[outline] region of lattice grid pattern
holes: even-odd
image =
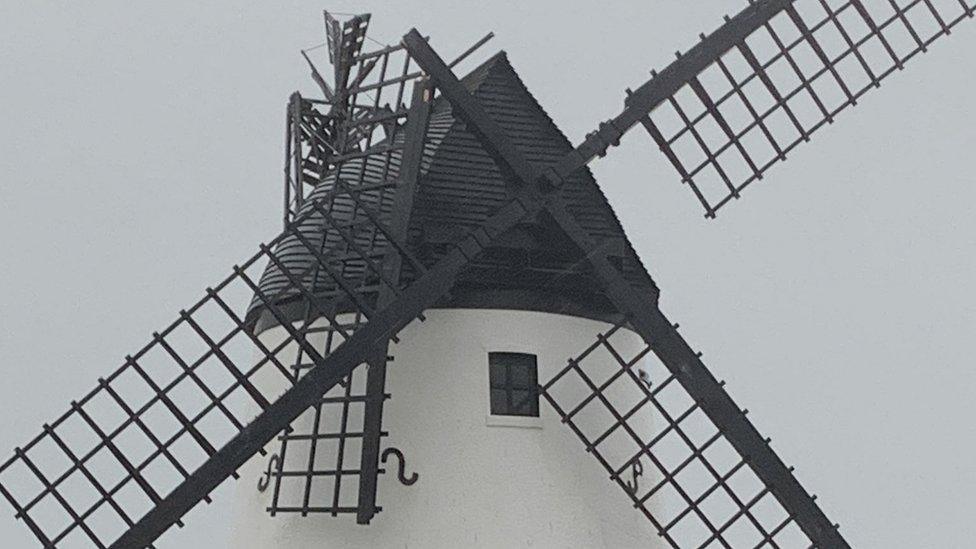
[[[290,207],[303,212],[301,188],[311,187],[310,198],[337,188],[369,189],[358,202],[334,201],[328,212],[319,207],[319,213],[330,230],[313,275],[317,293],[332,291],[330,278],[321,271],[331,265],[351,287],[368,292],[368,302],[355,305],[356,314],[345,320],[354,326],[366,321],[363,313],[376,306],[381,292],[398,286],[399,274],[384,270],[385,242],[391,237],[378,229],[389,217],[396,193],[404,140],[401,129],[409,112],[403,101],[410,99],[406,86],[421,75],[418,71],[411,72],[411,59],[399,45],[360,55],[360,48],[365,27],[334,33],[346,42],[358,36],[356,47],[329,48],[345,55],[331,58],[336,70],[336,88],[325,102],[294,97],[291,108],[299,111],[290,126],[292,149],[286,150],[287,173],[295,175],[286,182],[286,190],[299,182]],[[364,386],[351,393],[354,381],[364,381],[364,376],[349,377],[344,387],[335,388],[280,436],[273,474],[273,489],[268,508],[270,513],[352,513],[371,503],[357,500],[360,455],[367,432],[364,408],[372,404],[366,397]],[[310,333],[321,333],[320,347],[329,352],[341,341],[334,326],[315,326],[316,310],[306,309],[303,323]],[[293,365],[295,379],[314,364],[300,347]],[[276,284],[281,274],[270,268],[263,283]],[[289,254],[290,261],[302,261],[300,254]],[[412,270],[420,264],[406,263],[406,269]],[[291,243],[286,240],[280,249],[287,250]]]
[[[0,467],[0,491],[45,547],[105,547],[166,496],[291,385],[295,374],[283,360],[281,352],[290,345],[300,347],[308,363],[319,363],[324,359],[309,330],[298,329],[284,311],[282,299],[304,302],[330,329],[336,346],[373,314],[372,300],[382,285],[397,296],[402,289],[379,274],[380,249],[402,254],[402,261],[424,269],[380,226],[364,198],[370,191],[342,184],[306,203],[304,211],[282,234],[241,265],[171,324],[53,423]],[[263,310],[288,332],[285,341],[271,348],[253,333],[251,325],[228,304],[255,295]],[[290,246],[304,246],[313,262],[286,266],[277,251],[286,239]],[[257,282],[265,260],[282,280],[279,289],[269,295]],[[337,239],[350,239],[342,259],[322,256],[322,246]],[[338,203],[364,213],[348,223],[337,222],[332,212]],[[331,283],[326,288],[312,286],[319,269]],[[346,323],[336,311],[351,311],[362,322]],[[351,234],[369,235],[369,239],[353,238]],[[348,270],[342,261],[359,266]]]
[[[714,217],[717,210],[733,199],[749,184],[762,178],[768,169],[844,110],[918,54],[965,19],[973,17],[976,2],[969,0],[798,0],[691,80],[643,120],[644,127],[705,208],[707,217]]]
[[[649,345],[633,346],[634,335],[621,324],[598,336],[595,341],[542,386],[540,392],[615,482],[654,526],[663,540],[673,548],[810,548],[812,543],[733,447],[665,367],[654,356]]]
[[[360,456],[366,431],[364,423],[367,400],[364,366],[360,366],[343,383],[326,393],[317,404],[300,416],[290,427],[278,437],[279,449],[272,459],[275,466],[271,473],[273,484],[268,511],[273,515],[280,513],[328,513],[334,516],[343,513],[355,513],[359,511],[359,496]],[[333,328],[326,325],[316,325],[315,320],[306,318],[306,333],[319,334],[315,346],[328,353],[340,342]],[[298,355],[292,368],[296,379],[305,371],[314,366],[302,348],[293,350]],[[354,325],[359,320],[354,316],[348,322]],[[386,436],[386,432],[380,432],[379,436]]]

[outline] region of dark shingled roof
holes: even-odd
[[[546,218],[521,224],[505,234],[498,246],[487,249],[481,258],[463,272],[447,299],[435,306],[540,310],[602,319],[613,311],[586,270],[577,249]],[[447,100],[439,97],[433,105],[421,173],[406,241],[411,251],[425,264],[432,265],[460,239],[512,198],[508,182],[487,152],[462,122],[454,118]],[[572,145],[532,96],[501,51],[461,80],[531,163],[541,168],[552,164],[572,149]],[[569,208],[583,228],[596,238],[617,237],[621,245],[612,258],[634,288],[657,295],[657,288],[628,241],[616,216],[587,168],[574,175],[561,190]],[[389,169],[380,155],[347,162],[338,170],[345,181],[357,181],[366,161],[364,184],[376,183],[398,175],[400,160],[399,151],[393,153]],[[298,272],[315,260],[298,241],[285,239],[277,248],[278,256],[289,269]],[[287,284],[287,278],[273,265],[269,265],[259,285],[270,296]],[[394,193],[371,193],[367,198],[382,217],[390,218]],[[332,173],[310,194],[310,201],[333,187],[336,173]],[[339,237],[325,245],[326,254],[344,249]],[[345,273],[361,272],[363,266],[348,260],[344,265]],[[308,287],[330,286],[323,273],[320,278]],[[261,309],[256,298],[249,315],[254,319]],[[305,234],[311,242],[320,242],[321,234]],[[403,275],[408,280],[415,275],[407,268]],[[333,209],[339,217],[343,209],[338,203]],[[289,316],[302,317],[295,306]],[[271,319],[262,319],[260,324],[269,324]]]

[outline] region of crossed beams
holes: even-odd
[[[77,543],[79,535],[96,547],[128,548],[148,546],[201,501],[210,502],[210,493],[255,454],[264,453],[263,447],[363,363],[376,364],[389,339],[448,291],[457,274],[493,239],[531,212],[511,203],[482,228],[472,234],[430,270],[407,251],[397,234],[369,212],[378,192],[406,181],[390,181],[377,185],[352,186],[337,180],[334,186],[306,200],[303,211],[286,224],[284,232],[239,266],[171,325],[51,425],[0,466],[0,491],[46,548],[68,538]],[[254,323],[263,319],[237,316],[228,304],[230,290],[254,295],[265,314],[288,333],[285,342],[270,349],[253,333]],[[342,343],[322,354],[307,337],[308,332],[294,325],[286,307],[297,298],[308,304]],[[81,475],[97,494],[93,506],[78,509],[60,493],[63,481]],[[30,456],[42,446],[54,444],[61,461],[67,461],[67,470],[55,477],[44,474]],[[288,345],[297,345],[313,365],[297,381],[277,356]],[[156,445],[148,456],[134,460],[129,449],[120,447],[117,439],[135,428]],[[108,427],[87,412],[93,401],[114,399],[124,418]],[[120,479],[102,483],[88,460],[108,452],[123,471]],[[327,238],[340,238],[349,244],[348,258],[328,258],[319,253],[318,231],[327,226]],[[339,201],[365,215],[362,228],[336,220],[330,208]],[[201,326],[202,310],[215,310],[231,327],[224,337],[211,337],[211,326]],[[285,243],[305,249],[311,257],[307,265],[286,262],[274,250]],[[65,518],[65,524],[40,524],[35,505],[51,502]],[[175,371],[175,377],[159,381],[142,365],[153,355]],[[144,382],[143,395],[124,395],[116,400],[115,382],[133,377]],[[255,271],[263,259],[276,267],[274,291],[265,291]],[[248,357],[259,355],[258,363],[234,363],[225,347],[249,342]],[[147,479],[144,471],[166,461],[173,470],[161,488]],[[133,511],[119,504],[119,498],[134,485],[148,502]],[[200,356],[173,344],[174,334],[188,331],[197,338],[196,347],[204,346]],[[88,521],[114,509],[116,526],[105,532],[95,532]],[[207,368],[232,379],[227,389],[211,391],[209,379],[200,373]],[[92,441],[64,441],[65,435],[75,433],[71,421],[88,423]],[[159,435],[160,426],[147,417],[162,407],[176,432]],[[255,376],[278,372],[279,384],[267,392],[254,383]],[[409,264],[418,279],[406,289],[398,282],[399,265]],[[364,248],[349,233],[358,229],[371,231],[370,242],[386,253]],[[318,268],[325,274],[326,287],[310,292],[309,276]],[[358,260],[366,270],[349,274],[337,267],[346,259]],[[176,397],[184,391],[196,392],[191,403],[200,412],[184,413],[185,403]],[[352,311],[363,321],[350,325],[337,318],[336,310]],[[204,430],[204,424],[215,416],[226,420],[217,433]],[[14,484],[25,479],[41,486],[21,493]],[[404,148],[422,147],[423,123],[410,133],[420,140]],[[422,103],[430,103],[433,91],[424,89]],[[366,521],[376,507],[367,507],[359,520]],[[375,148],[364,154],[386,154]],[[376,459],[367,450],[362,459]]]
[[[137,520],[122,513],[126,530],[110,545],[89,529],[85,519],[58,495],[57,480],[34,472],[48,494],[70,512],[69,521],[100,547],[125,548],[148,546],[200,501],[210,501],[208,494],[298,417],[362,363],[370,362],[379,348],[449,290],[458,274],[499,236],[529,216],[546,210],[584,251],[607,288],[609,296],[685,388],[702,407],[805,532],[820,547],[848,547],[804,491],[656,307],[637,296],[561,204],[557,191],[565,178],[597,156],[646,115],[647,97],[638,90],[622,116],[603,126],[562,161],[541,171],[527,163],[415,30],[403,40],[448,99],[460,117],[468,122],[497,161],[520,181],[514,198],[428,270],[418,265],[419,276],[409,287],[401,288],[384,268],[363,257],[370,269],[376,269],[376,285],[388,288],[390,295],[371,306],[361,288],[346,286],[342,273],[328,273],[335,278],[334,298],[326,299],[309,292],[304,283],[307,273],[282,264],[269,245],[247,262],[170,327],[83,400],[0,468],[0,474],[16,463],[34,469],[26,455],[36,445],[51,439],[58,444],[57,430],[66,420],[82,418],[96,432],[98,446],[113,454],[125,470],[125,480],[116,488],[101,486],[85,465],[86,457],[66,444],[59,444],[75,470],[90,479],[107,507],[118,507],[113,494],[130,480],[147,493],[151,508]],[[184,434],[198,445],[205,457],[190,464],[173,457],[171,441],[158,438],[152,458],[169,459],[180,472],[180,480],[167,492],[152,488],[137,464],[118,448],[114,437],[129,425],[143,428],[142,415],[147,408],[121,407],[128,414],[119,430],[107,431],[88,416],[85,407],[91,399],[116,397],[109,389],[117,377],[132,373],[144,379],[153,395],[146,407],[158,403],[173,413],[181,428],[172,441]],[[264,305],[315,365],[281,394],[265,394],[249,380],[257,370],[273,364],[288,382],[291,374],[275,358],[277,350],[267,348],[231,310],[219,293],[232,282],[242,282]],[[274,305],[281,296],[264,293],[246,271],[263,257],[277,264],[288,283],[285,288],[311,303],[345,340],[327,355],[320,354]],[[702,53],[722,48],[724,42],[735,38],[782,2],[756,3],[734,19],[742,28],[727,26],[705,43]],[[176,382],[161,386],[138,363],[151,349],[167,353],[180,369]],[[188,362],[165,342],[178,327],[193,331],[205,346],[205,354],[199,361]],[[219,307],[232,321],[232,333],[215,340],[193,317],[204,304]],[[252,368],[241,369],[224,353],[223,345],[238,335],[251,341],[264,358]],[[331,221],[330,213],[316,200],[305,214],[299,215],[271,245],[292,234],[312,252],[316,243],[307,242],[301,230],[302,223]],[[206,409],[197,417],[186,417],[171,395],[184,381],[206,394]],[[232,377],[230,390],[215,395],[196,373],[209,357]],[[216,450],[223,437],[209,437],[196,422],[209,412],[226,415],[233,435]],[[342,298],[367,318],[353,330],[339,322],[334,315],[336,300]],[[27,506],[4,487],[3,493],[46,547],[55,543],[46,531],[30,520]],[[250,400],[253,419],[231,413],[226,401],[236,393]],[[415,262],[393,235],[386,234],[389,249],[403,255],[401,261]],[[332,193],[352,195],[358,191],[339,186]],[[329,263],[315,254],[316,261],[328,272]],[[705,61],[689,55],[689,67]],[[345,239],[343,226],[333,228]]]
[[[580,169],[592,156],[578,148],[567,156],[567,161],[547,170],[544,176],[525,159],[481,106],[464,88],[446,64],[430,47],[415,28],[403,38],[404,43],[414,59],[430,75],[438,89],[498,163],[514,177],[518,193],[528,194],[530,203],[546,212],[578,246],[603,284],[608,297],[681,384],[740,454],[746,457],[752,469],[816,546],[824,548],[843,548],[848,546],[836,529],[794,477],[791,470],[779,459],[695,353],[658,309],[655,303],[636,293],[607,258],[604,248],[584,230],[567,210],[558,192],[562,179],[559,175]]]
[[[542,384],[540,391],[565,424],[570,428],[635,506],[654,526],[665,543],[679,549],[714,547],[767,547],[775,549],[810,546],[810,541],[747,465],[749,460],[737,453],[714,423],[705,415],[699,403],[688,396],[674,375],[652,358],[653,350],[647,343],[635,350],[628,338],[628,323],[626,318],[598,336],[592,344],[567,361],[567,365]]]
[[[203,299],[180,313],[178,321],[154,335],[153,340],[108,377],[0,466],[0,491],[45,548],[86,541],[93,547],[146,547],[200,501],[210,501],[209,493],[253,455],[294,419],[275,410],[301,413],[301,405],[278,400],[280,388],[290,386],[294,375],[280,359],[286,346],[300,349],[312,365],[321,365],[326,355],[309,339],[310,330],[295,326],[285,310],[287,302],[301,299],[341,340],[349,337],[371,318],[377,291],[399,297],[401,288],[372,256],[395,255],[421,273],[425,268],[405,248],[399,237],[370,217],[378,188],[340,185],[316,194],[299,216],[283,232],[206,293]],[[359,227],[378,237],[370,239],[377,250],[356,248],[349,252],[367,266],[368,275],[338,271],[335,263],[319,254],[321,227],[328,225],[327,235],[350,230],[332,218],[331,207],[337,200],[362,212],[371,225]],[[273,345],[254,334],[254,319],[237,314],[228,303],[252,294],[288,335],[283,343]],[[319,368],[318,380],[305,383],[321,396],[368,358],[357,353],[342,373],[333,376]],[[288,263],[275,250],[286,241],[306,250],[313,259],[306,264]],[[258,281],[265,260],[277,267],[280,280],[273,291]],[[385,344],[391,323],[382,330],[368,330],[363,349]],[[355,312],[363,322],[357,326],[341,320],[335,313],[339,306]],[[324,281],[313,293],[310,281],[321,268]],[[92,497],[79,502],[78,493]]]

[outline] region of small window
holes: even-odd
[[[539,417],[539,404],[537,366],[536,356],[531,354],[503,352],[494,352],[489,354],[490,413],[494,415]]]

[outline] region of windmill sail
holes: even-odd
[[[280,398],[293,384],[291,365],[282,362],[279,351],[287,345],[298,345],[313,364],[322,364],[325,358],[310,329],[290,323],[280,299],[290,291],[302,297],[342,340],[354,335],[373,313],[368,290],[336,272],[330,297],[310,292],[306,280],[313,267],[333,268],[328,262],[302,267],[284,265],[271,248],[290,236],[314,254],[322,243],[305,241],[303,233],[330,215],[325,205],[343,199],[360,205],[368,191],[346,188],[325,194],[279,236],[238,267],[170,325],[81,399],[0,467],[0,490],[45,547],[87,539],[92,545],[105,548],[127,531],[131,532],[147,510],[165,508],[171,495],[182,487],[193,488],[181,497],[183,504],[156,521],[152,538],[137,538],[147,545],[240,466],[293,418],[280,410]],[[253,326],[228,303],[231,295],[255,294],[269,315],[276,318],[289,333],[289,339],[271,347],[253,334]],[[264,293],[258,286],[264,260],[279,265],[286,281],[276,294]],[[342,372],[319,382],[325,392],[366,359],[358,356]],[[361,322],[348,323],[336,315],[335,303],[342,302]],[[227,452],[227,441],[244,439],[243,449]],[[360,261],[379,270],[378,261],[363,254]],[[71,493],[84,493],[79,502],[68,500],[69,485]],[[396,250],[386,238],[381,245]],[[294,416],[307,407],[294,406]],[[376,277],[375,284],[387,283]],[[259,429],[254,423],[267,423]]]
[[[285,230],[239,266],[147,344],[0,466],[0,492],[45,547],[72,545],[103,547],[142,547],[150,544],[201,501],[210,501],[210,492],[281,433],[280,450],[273,475],[276,493],[283,479],[298,478],[310,485],[316,471],[290,471],[284,456],[287,441],[337,438],[347,445],[356,438],[361,456],[346,455],[356,466],[342,494],[354,493],[351,510],[340,495],[340,476],[347,470],[342,457],[326,475],[336,478],[334,493],[324,506],[305,498],[297,511],[355,512],[364,523],[376,512],[375,483],[379,471],[383,382],[387,342],[451,287],[449,282],[483,244],[479,232],[445,255],[432,271],[405,247],[403,219],[388,214],[410,201],[422,156],[431,93],[401,45],[346,57],[359,68],[353,87],[337,87],[335,93],[351,105],[347,110],[293,95],[289,110],[289,144]],[[337,401],[331,391],[336,388],[344,424],[337,433],[325,433],[323,421],[304,434],[289,427],[304,411],[319,416]],[[287,335],[271,342],[256,334],[269,325],[279,326]],[[363,404],[361,429],[350,429],[349,408]],[[246,314],[236,312],[232,304],[243,295],[255,296]],[[353,373],[367,364],[364,395]],[[268,509],[279,513],[292,510],[273,499]],[[395,106],[376,117],[385,97]],[[409,273],[410,284],[400,281],[403,271]]]
[[[273,500],[272,512],[355,512],[362,523],[374,513],[382,410],[387,344],[397,333],[446,295],[465,271],[519,224],[542,219],[578,252],[579,261],[615,309],[619,323],[585,350],[567,349],[569,365],[539,388],[547,400],[672,547],[790,546],[848,547],[838,531],[658,308],[656,291],[630,281],[605,234],[589,228],[572,207],[571,197],[580,190],[576,175],[632,127],[642,123],[681,170],[711,215],[742,187],[894,69],[871,64],[865,45],[875,38],[896,68],[973,12],[958,0],[924,0],[907,3],[850,1],[835,9],[820,1],[762,0],[754,3],[656,77],[630,94],[624,113],[603,125],[565,156],[543,162],[526,156],[415,30],[401,44],[368,54],[358,52],[368,18],[357,18],[348,33],[327,18],[331,58],[338,65],[331,103],[294,96],[289,107],[285,230],[239,267],[95,388],[0,466],[0,491],[44,546],[144,547],[152,543],[247,461],[281,434],[274,478],[276,492],[289,477],[305,483],[301,505],[291,508]],[[474,135],[509,182],[511,200],[486,212],[470,231],[432,257],[417,258],[407,246],[402,204],[412,202],[435,88]],[[348,472],[342,457],[323,475],[336,477],[331,501],[318,506],[309,491],[314,470],[315,444],[301,467],[292,470],[286,461],[297,441],[330,439],[362,441],[355,504],[342,504],[340,480]],[[753,118],[746,126],[762,134],[777,155],[769,162],[756,155],[736,120],[722,110],[738,97]],[[365,409],[354,430],[345,419],[337,432],[324,431],[321,420],[330,404],[338,404],[341,418],[362,401]],[[702,164],[726,175],[718,198],[707,196],[697,177]],[[705,160],[695,164],[680,157],[677,144],[684,135],[704,144]],[[735,151],[749,167],[743,182],[733,183],[722,157]],[[599,431],[586,431],[578,418],[596,408],[612,419]],[[636,355],[626,354],[612,339],[627,330],[645,343]],[[780,112],[801,137],[781,141],[769,121]],[[821,115],[806,121],[790,102],[806,93]],[[868,75],[868,84],[855,85],[839,62],[846,59]],[[654,415],[655,433],[638,429],[628,419],[639,413]],[[587,365],[597,359],[616,368],[610,378],[595,378]],[[667,492],[678,502],[677,512],[666,516],[653,501]],[[706,73],[717,70],[731,82],[728,92],[715,92]],[[725,145],[710,146],[698,124],[713,123]],[[665,130],[661,108],[679,106],[677,129]],[[835,44],[817,35],[835,27],[850,49],[830,50]],[[634,452],[610,456],[604,442],[620,437]],[[653,355],[660,361],[655,371],[633,372],[636,359]],[[255,296],[248,313],[239,315],[231,304],[235,295]],[[868,27],[863,37],[842,25],[853,13]],[[625,408],[604,396],[618,386],[633,402]],[[786,66],[800,83],[780,88],[778,66]],[[932,14],[936,29],[926,34],[916,20],[918,12]],[[774,98],[762,108],[747,89],[751,84]],[[799,52],[806,48],[822,67],[809,73]],[[779,52],[767,53],[753,42],[767,33]],[[259,326],[280,326],[279,339],[259,338]],[[907,50],[886,32],[899,28],[909,35]],[[736,76],[731,53],[743,56],[746,76]],[[701,112],[683,107],[681,92],[699,100]],[[311,430],[300,431],[293,422],[303,414],[311,414]],[[395,73],[385,71],[394,52],[405,57]],[[767,523],[762,505],[773,505],[780,519]],[[835,83],[836,104],[819,89],[825,83]],[[379,101],[383,89],[396,90],[389,104]],[[738,486],[737,475],[746,475],[755,490]],[[792,24],[795,38],[775,29]],[[824,20],[807,10],[824,9]],[[357,99],[370,91],[372,103]]]
[[[971,0],[851,0],[840,2],[821,0],[761,0],[688,52],[633,94],[637,96],[662,85],[675,90],[639,107],[650,115],[639,120],[710,216],[739,195],[746,186],[760,179],[773,166],[822,127],[833,122],[839,113],[855,104],[870,90],[878,87],[885,78],[902,69],[907,61],[926,51],[936,39],[949,34],[960,22],[973,17],[976,3]]]
[[[44,546],[134,547],[147,545],[181,517],[255,453],[281,431],[284,439],[302,436],[287,427],[303,410],[329,411],[334,386],[343,395],[340,408],[376,404],[373,398],[351,392],[358,382],[350,378],[362,363],[372,365],[360,378],[375,377],[385,364],[385,341],[417,315],[404,313],[374,327],[340,367],[321,371],[315,381],[301,381],[404,291],[398,275],[402,269],[419,278],[427,269],[402,245],[403,228],[379,220],[410,186],[406,157],[407,101],[419,75],[401,49],[394,47],[376,53],[347,55],[348,61],[362,68],[374,61],[382,66],[356,83],[370,92],[370,104],[358,102],[360,91],[340,88],[355,117],[336,109],[314,110],[315,102],[294,96],[289,110],[295,168],[285,185],[292,193],[285,230],[239,266],[151,341],[62,415],[0,466],[0,491]],[[361,441],[362,452],[346,452],[346,460],[355,463],[356,479],[345,481],[355,495],[370,494],[358,485],[375,483],[379,458],[379,417],[372,411],[352,430],[348,421],[337,436],[348,445],[353,437]],[[366,520],[375,512],[375,488],[369,498],[353,498],[352,508]],[[378,111],[384,97],[397,106],[396,115],[365,121],[363,113]],[[388,175],[365,184],[361,169],[344,166],[354,160]],[[280,326],[288,336],[273,342],[256,335],[268,323]],[[247,315],[232,305],[248,294],[255,297]],[[422,143],[426,120],[421,115],[411,131]],[[322,176],[326,171],[343,175],[325,183]],[[423,92],[415,103],[417,112],[424,112]],[[306,197],[300,191],[314,183],[315,191]],[[288,474],[279,467],[276,482]]]
[[[626,497],[651,522],[667,546],[677,548],[714,547],[838,547],[832,524],[824,525],[829,530],[810,537],[799,525],[796,515],[779,502],[777,492],[750,467],[759,455],[750,459],[729,441],[730,424],[713,421],[699,399],[686,391],[678,377],[683,373],[667,368],[671,357],[654,358],[662,344],[645,342],[637,351],[625,352],[632,325],[623,320],[568,360],[566,366],[550,379],[543,382],[542,395]]]
[[[551,166],[534,166],[511,141],[506,131],[464,87],[415,29],[403,38],[407,49],[452,104],[456,115],[465,121],[498,164],[512,174],[512,185],[528,195],[515,201],[521,205],[536,204],[578,249],[579,256],[622,318],[614,333],[623,325],[640,336],[646,346],[634,356],[623,356],[605,335],[539,388],[541,393],[585,444],[587,449],[607,470],[672,547],[806,546],[840,548],[849,545],[764,439],[680,335],[657,307],[657,292],[637,287],[626,278],[610,255],[608,243],[582,226],[568,208],[565,195],[574,186],[564,178],[583,168],[591,158],[592,137]],[[691,407],[664,406],[653,386],[642,381],[631,368],[648,353],[656,354],[667,373],[661,387],[674,382]],[[607,350],[620,369],[606,379],[592,379],[581,363],[597,347]],[[591,405],[611,418],[598,433],[585,433],[574,421],[574,416]],[[661,516],[650,502],[664,487],[679,495],[684,504],[675,516]],[[668,436],[687,446],[679,463],[668,466],[660,461],[658,442]],[[776,525],[759,525],[754,507],[768,494],[782,516]],[[706,419],[706,439],[694,442],[680,424],[699,409]],[[623,446],[633,448],[632,456],[609,456],[601,451],[601,444],[611,437],[624,437]],[[643,470],[645,459],[659,470],[652,478],[661,478],[648,490],[642,493],[636,481],[637,470]],[[727,468],[705,453],[718,440],[724,441],[734,457]],[[732,486],[729,479],[748,465],[745,475],[761,488],[754,494]],[[637,398],[606,398],[609,387],[620,378],[632,396],[635,384],[640,390]],[[735,508],[731,514],[705,501],[716,491],[733,502]],[[570,404],[560,398],[561,385],[575,382],[576,388],[569,390]],[[634,414],[646,415],[650,410],[657,421],[633,421]],[[647,424],[667,425],[658,435],[646,431]],[[692,487],[703,483],[699,470],[705,469],[706,488],[699,492]],[[633,484],[628,485],[622,475],[628,469],[634,473]],[[544,207],[534,192],[547,192]],[[624,410],[612,403],[629,401],[633,404]],[[685,470],[690,462],[699,469]],[[758,538],[742,541],[757,532]],[[741,535],[742,528],[754,529]]]

